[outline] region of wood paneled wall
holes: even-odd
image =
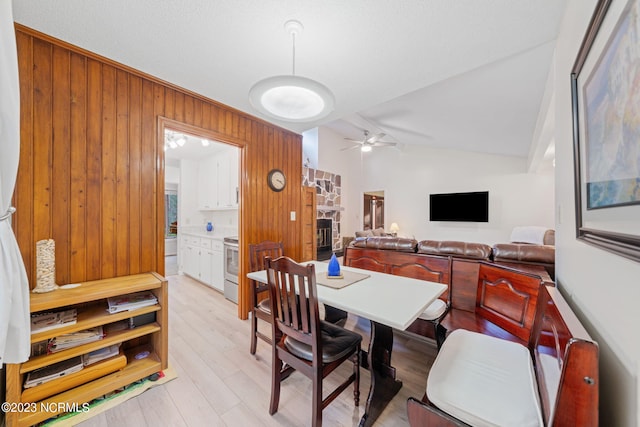
[[[53,238],[56,245],[56,283],[63,284],[154,271],[164,274],[164,174],[163,127],[171,127],[209,135],[213,139],[235,145],[241,149],[240,206],[241,287],[238,315],[245,319],[248,311],[248,244],[266,239],[283,241],[287,255],[299,260],[302,245],[300,222],[290,221],[290,211],[301,211],[302,144],[300,136],[178,87],[20,25],[16,24],[21,97],[21,157],[13,203],[17,209],[13,223],[32,289],[36,283],[36,241]],[[270,192],[266,184],[266,175],[271,168],[281,168],[287,175],[287,188],[279,193]]]

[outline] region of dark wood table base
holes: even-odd
[[[371,375],[371,384],[366,404],[365,411],[359,425],[361,427],[367,427],[372,426],[375,421],[380,415],[388,404],[402,387],[402,382],[396,379],[396,372],[395,368],[391,366],[391,356],[393,344],[393,331],[391,327],[372,321],[370,321],[371,325],[371,334],[368,352],[366,359]]]

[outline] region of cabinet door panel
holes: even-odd
[[[214,156],[203,159],[198,165],[198,183],[197,187],[198,195],[198,207],[202,210],[209,210],[217,208],[217,176],[217,158]]]
[[[199,278],[199,248],[192,246],[184,246],[183,265],[183,272],[186,274],[195,278]]]
[[[201,249],[200,253],[199,262],[200,276],[200,280],[204,283],[210,286],[212,285],[212,261],[214,252],[210,249]]]
[[[211,283],[213,287],[221,291],[225,290],[224,289],[224,260],[223,251],[212,251],[211,267],[212,283]]]

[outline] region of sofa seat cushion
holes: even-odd
[[[448,255],[461,258],[485,260],[489,260],[491,256],[492,252],[491,246],[485,244],[468,242],[454,241],[446,241],[425,240],[418,242],[418,253],[434,255]]]
[[[372,249],[391,250],[402,252],[406,252],[415,253],[418,242],[414,239],[410,238],[386,237],[379,237],[373,236],[371,237],[360,237],[355,239],[352,244],[356,247]]]
[[[439,318],[445,313],[447,309],[447,305],[444,301],[440,299],[436,299],[435,301],[428,306],[422,314],[420,314],[418,318],[425,320],[434,320]]]
[[[486,335],[460,329],[451,333],[444,342],[429,373],[426,391],[428,399],[441,410],[473,426],[544,426],[542,418],[534,370],[529,351],[525,346]]]
[[[494,261],[528,262],[533,262],[551,264],[555,264],[555,246],[547,245],[539,245],[512,243],[502,243],[494,245],[493,250]]]

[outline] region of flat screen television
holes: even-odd
[[[489,194],[487,190],[480,192],[455,193],[435,194],[430,194],[430,221],[470,222],[488,222],[489,216]]]

